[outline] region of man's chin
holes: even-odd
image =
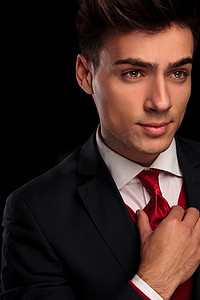
[[[170,146],[173,139],[172,137],[170,140],[166,141],[156,141],[156,140],[146,143],[146,145],[143,145],[143,146],[139,151],[144,154],[149,155],[157,155],[157,156],[161,153],[165,152],[169,147]]]

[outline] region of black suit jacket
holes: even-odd
[[[3,289],[2,298],[9,300],[47,300],[85,300],[95,300],[102,299],[124,300],[143,299],[128,283],[137,271],[140,261],[139,252],[140,244],[138,231],[131,218],[128,211],[110,174],[97,149],[94,134],[83,147],[77,150],[57,166],[43,175],[30,182],[15,192],[8,198],[3,218],[4,233],[2,271],[2,285]],[[179,162],[184,175],[184,181],[189,205],[200,209],[200,144],[182,139],[177,139],[177,146]],[[200,269],[195,274],[194,299],[200,300]]]

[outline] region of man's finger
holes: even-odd
[[[140,234],[141,245],[143,245],[148,237],[153,232],[150,226],[149,219],[147,215],[144,211],[140,210],[137,211],[137,215],[138,221],[137,219],[137,224]]]
[[[174,217],[181,221],[183,218],[185,214],[185,210],[180,206],[173,206],[170,212],[171,213],[169,213],[167,218]]]
[[[184,217],[183,221],[192,227],[196,227],[195,226],[199,219],[200,215],[199,211],[195,208],[192,207],[188,209],[187,210]]]

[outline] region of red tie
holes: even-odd
[[[153,170],[144,170],[137,175],[142,184],[147,190],[150,194],[151,198],[149,202],[144,209],[148,216],[152,230],[155,230],[156,228],[163,219],[167,216],[170,211],[170,207],[168,203],[164,197],[163,198],[162,193],[160,189],[158,177],[161,171],[156,169],[151,169]]]

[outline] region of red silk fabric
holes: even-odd
[[[151,198],[149,202],[144,209],[148,216],[150,221],[150,223],[152,230],[155,230],[156,228],[163,219],[167,216],[170,211],[170,207],[168,203],[164,197],[163,197],[160,189],[158,177],[160,172],[162,171],[159,170],[143,170],[142,172],[137,175],[142,184],[147,190],[150,194]]]

